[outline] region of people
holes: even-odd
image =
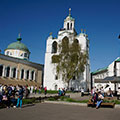
[[[62,94],[62,92],[60,88],[59,88],[58,92],[58,96],[61,96]]]
[[[113,97],[113,91],[111,89],[110,87],[107,93],[108,98],[109,97]]]
[[[98,97],[96,107],[96,109],[98,109],[103,101],[104,98],[102,94],[100,93],[102,92],[98,92]]]
[[[81,91],[81,96],[84,96],[84,88],[82,88]]]
[[[95,94],[93,95],[91,100],[93,103],[92,107],[93,106],[94,107],[96,102],[98,101],[98,94],[97,93],[93,93]]]
[[[37,92],[37,86],[35,86],[35,90],[34,91],[36,95]]]
[[[41,87],[39,85],[39,90],[38,88],[39,91],[39,95],[41,92]]]
[[[46,96],[47,92],[47,87],[45,87],[44,89],[44,93]]]
[[[22,104],[23,94],[24,93],[23,88],[20,84],[19,86],[18,95],[17,104],[16,106],[18,109],[19,105],[21,109],[22,108]]]

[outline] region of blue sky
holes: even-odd
[[[90,55],[91,71],[93,71],[99,68],[105,67],[109,65],[113,60],[120,56],[120,39],[119,41],[118,36],[120,33],[120,1],[118,0],[0,0],[0,49],[3,51],[0,53],[4,53],[4,51],[10,43],[15,42],[19,32],[21,32],[22,38],[23,38],[22,42],[28,47],[31,52],[30,61],[37,62],[37,63],[44,64],[44,59],[46,48],[46,40],[49,35],[50,32],[52,32],[54,37],[56,37],[59,30],[59,29],[63,27],[63,24],[64,20],[68,14],[68,9],[70,8],[72,9],[71,13],[73,18],[75,18],[75,29],[79,34],[81,29],[86,29],[90,42]]]

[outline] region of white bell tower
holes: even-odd
[[[75,21],[73,17],[72,19],[71,12],[71,8],[69,8],[69,14],[64,21],[64,26],[63,27],[65,30],[72,31],[74,30],[74,23]]]

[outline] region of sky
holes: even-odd
[[[69,12],[69,8],[72,8],[71,13],[73,18],[75,18],[75,28],[77,33],[81,33],[81,29],[86,29],[90,43],[90,58],[91,72],[97,69],[101,68],[106,67],[118,57],[120,56],[120,39],[117,38],[120,33],[120,0],[0,0],[0,45],[1,53],[4,54],[4,51],[10,43],[15,42],[19,33],[21,33],[22,41],[28,48],[31,53],[30,57],[30,61],[42,64],[44,64],[44,60],[46,49],[46,41],[51,31],[53,33],[53,37],[57,37],[58,32],[63,26],[64,19],[68,16]]]

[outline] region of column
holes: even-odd
[[[24,70],[24,81],[26,78],[26,70]]]
[[[15,78],[18,79],[18,69],[16,67],[16,74]]]
[[[29,80],[31,80],[31,76],[32,72],[33,71],[29,70]]]
[[[10,71],[9,76],[11,78],[13,78],[13,72],[12,67],[10,67]]]
[[[21,79],[22,70],[20,70],[19,75],[19,79]]]
[[[33,79],[35,82],[36,76],[36,74],[34,70],[34,75]]]
[[[2,77],[5,77],[5,72],[6,74],[5,69],[5,65],[3,65],[3,68]]]

